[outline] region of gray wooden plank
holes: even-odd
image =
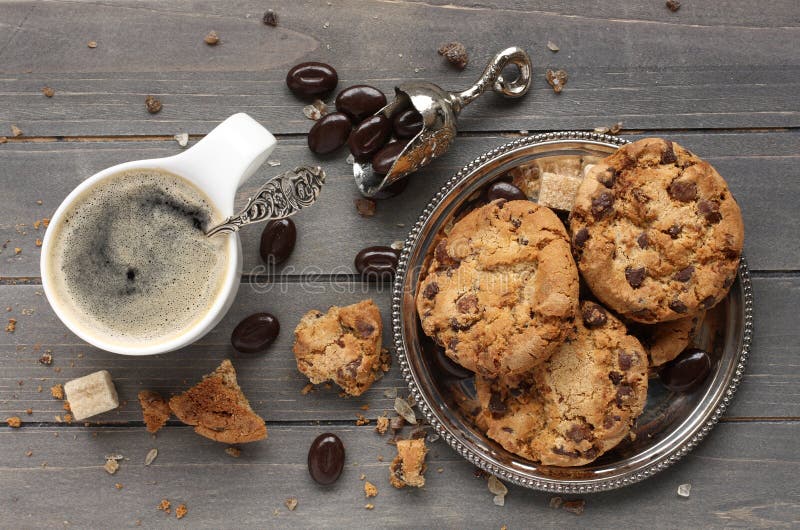
[[[547,507],[552,495],[510,486],[504,507],[494,506],[484,479],[474,477],[473,468],[440,440],[431,444],[424,490],[396,490],[388,484],[388,466],[395,450],[368,427],[269,425],[269,440],[243,447],[242,456],[235,460],[223,452],[224,446],[196,436],[185,427],[168,428],[153,438],[141,428],[98,429],[0,428],[0,526],[34,528],[65,526],[82,528],[165,527],[219,528],[282,527],[317,528],[375,527],[478,528],[522,528],[539,527],[622,528],[646,525],[651,528],[760,527],[790,527],[800,525],[799,460],[796,444],[800,423],[720,423],[700,445],[681,462],[639,485],[607,493],[563,497],[585,499],[585,513],[580,516]],[[337,484],[322,488],[312,482],[305,467],[307,449],[316,434],[327,431],[338,433],[347,448],[346,467]],[[103,470],[104,456],[114,452],[126,457],[117,473],[111,477]],[[361,473],[379,489],[377,497],[365,500]],[[675,495],[678,484],[692,483],[691,496],[686,500]],[[146,453],[154,447],[159,449],[158,459],[149,467],[142,465]],[[173,503],[173,514],[166,515],[155,508],[164,497]],[[174,507],[185,502],[189,514],[179,522],[175,520]],[[289,512],[283,503],[289,496],[298,498],[297,510]],[[367,501],[375,505],[373,510],[363,509]]]
[[[359,197],[343,152],[322,158],[314,156],[306,147],[304,138],[282,138],[272,157],[283,164],[275,168],[265,165],[240,191],[237,202],[241,204],[269,177],[298,164],[322,164],[329,176],[319,203],[295,216],[299,234],[299,241],[292,257],[276,274],[352,272],[352,260],[361,248],[371,245],[387,245],[404,238],[431,197],[460,167],[479,154],[509,140],[499,136],[459,137],[451,152],[414,176],[406,191],[397,197],[379,202],[376,217],[367,219],[359,217],[354,207],[354,200]],[[0,277],[38,276],[40,251],[34,242],[44,235],[31,227],[34,221],[51,215],[61,201],[80,181],[99,170],[123,161],[176,154],[180,148],[171,141],[9,143],[0,145],[0,179],[5,185],[0,198],[0,244],[8,242],[5,249],[0,248]],[[794,204],[794,198],[800,195],[800,180],[797,175],[800,146],[800,131],[784,132],[720,133],[662,133],[708,159],[725,176],[742,207],[746,229],[746,251],[752,268],[759,270],[800,270],[800,246],[784,244],[785,228],[800,223],[800,214]],[[242,229],[245,273],[264,273],[258,250],[261,226]],[[23,249],[19,255],[14,255],[14,247]]]
[[[636,2],[530,6],[518,1],[466,6],[351,0],[316,8],[297,2],[272,2],[282,19],[278,28],[265,27],[259,20],[266,6],[254,0],[217,3],[184,0],[163,6],[155,2],[86,3],[26,1],[0,4],[0,17],[11,36],[0,47],[0,97],[0,130],[14,123],[28,135],[173,134],[181,130],[200,134],[231,113],[246,110],[278,133],[303,133],[309,128],[300,111],[303,104],[290,95],[283,82],[287,70],[298,61],[315,59],[331,62],[340,70],[340,87],[365,81],[387,91],[403,79],[428,79],[450,89],[463,89],[474,81],[488,59],[502,47],[516,43],[530,50],[535,66],[535,87],[523,101],[511,103],[489,95],[464,113],[461,126],[464,131],[531,130],[595,127],[599,122],[622,120],[629,129],[798,126],[795,98],[800,80],[797,49],[800,38],[796,6],[789,3],[705,3],[670,13],[661,5],[643,0]],[[462,73],[451,68],[435,53],[440,43],[453,39],[462,39],[471,50],[471,65]],[[544,68],[565,68],[571,76],[564,93],[556,96],[544,81]],[[159,115],[147,115],[142,100],[151,93],[161,96],[165,107]],[[201,39],[211,28],[219,31],[222,41],[216,48],[205,45]],[[55,98],[44,98],[39,91],[45,84],[56,88]],[[557,55],[545,48],[548,38],[560,44]],[[90,39],[100,43],[95,50],[85,47]]]
[[[0,315],[18,319],[15,334],[0,333],[0,420],[11,415],[20,415],[25,422],[53,422],[55,415],[64,415],[60,403],[49,396],[49,386],[102,369],[110,370],[123,403],[119,409],[98,417],[96,421],[116,423],[142,420],[136,394],[143,389],[157,390],[165,395],[182,391],[219,364],[226,355],[234,359],[241,384],[256,410],[270,421],[303,420],[354,420],[357,413],[373,418],[393,409],[395,393],[406,394],[407,388],[396,362],[385,377],[359,398],[340,398],[336,389],[320,389],[306,396],[299,393],[308,381],[296,370],[292,352],[293,330],[302,315],[310,309],[347,304],[371,296],[379,306],[384,319],[384,346],[389,347],[389,288],[348,283],[294,283],[273,284],[268,291],[254,289],[253,285],[242,285],[232,310],[212,332],[195,344],[177,352],[149,357],[127,357],[100,351],[88,346],[66,330],[49,307],[41,293],[41,286],[0,286],[0,311],[11,305],[12,311]],[[728,414],[727,418],[772,417],[800,418],[800,368],[795,358],[800,338],[794,320],[796,302],[800,293],[800,277],[794,275],[789,278],[755,278],[754,283],[756,324],[752,353],[739,391]],[[270,311],[279,318],[282,328],[279,338],[267,353],[256,355],[235,354],[229,342],[230,332],[243,317],[258,311]],[[37,361],[45,350],[52,350],[54,362],[49,368]],[[33,408],[30,417],[23,412]]]

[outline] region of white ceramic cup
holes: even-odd
[[[131,169],[154,169],[167,171],[189,180],[206,194],[214,207],[224,218],[233,215],[236,191],[264,162],[275,147],[276,141],[273,135],[248,115],[241,112],[228,118],[190,149],[170,157],[127,162],[103,170],[86,179],[67,196],[52,217],[42,245],[41,273],[44,291],[55,313],[70,330],[85,341],[101,349],[125,355],[151,355],[175,350],[192,343],[208,333],[222,318],[230,307],[236,295],[240,282],[242,263],[241,243],[237,232],[214,236],[227,238],[227,253],[229,260],[223,284],[213,304],[198,321],[175,337],[152,343],[138,342],[128,345],[103,337],[101,332],[92,329],[75,309],[64,304],[51,283],[58,273],[51,269],[50,248],[54,234],[73,201],[100,181]]]

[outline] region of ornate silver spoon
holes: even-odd
[[[249,198],[247,204],[241,211],[208,230],[205,235],[212,236],[222,232],[229,233],[236,232],[243,226],[262,221],[286,218],[311,205],[317,200],[325,180],[325,172],[319,166],[299,166],[270,180],[260,188],[254,197]]]

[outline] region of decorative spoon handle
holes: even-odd
[[[313,204],[319,196],[322,187],[325,181],[325,172],[319,166],[299,166],[272,179],[262,186],[254,197],[250,198],[246,206],[237,214],[228,218],[222,223],[207,231],[205,235],[212,236],[221,232],[236,232],[243,226],[261,221],[285,218],[295,214],[300,210]]]
[[[496,92],[511,98],[517,98],[526,94],[531,84],[532,64],[529,55],[522,49],[518,47],[510,47],[501,51],[491,60],[478,80],[473,86],[459,93],[454,93],[450,95],[451,104],[456,115],[466,106],[473,101],[490,87]],[[510,64],[516,65],[519,71],[519,77],[512,81],[506,81],[502,74],[503,69]]]

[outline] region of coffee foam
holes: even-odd
[[[227,237],[206,237],[204,231],[221,217],[213,212],[210,201],[199,189],[181,177],[159,170],[132,170],[106,178],[77,198],[65,213],[53,237],[50,278],[59,298],[76,313],[81,324],[107,340],[129,344],[161,342],[180,335],[203,317],[211,307],[222,287],[228,264]]]

